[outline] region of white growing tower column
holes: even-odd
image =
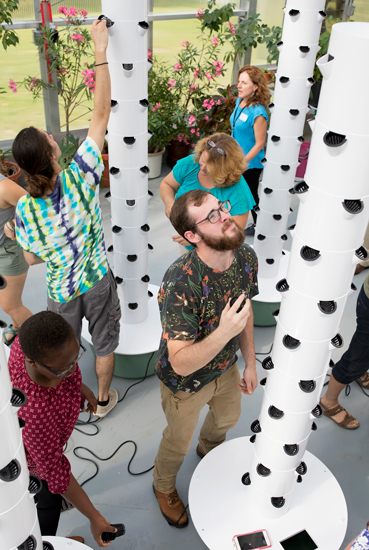
[[[271,280],[286,274],[287,256],[281,264],[283,244],[287,239],[286,232],[290,210],[291,194],[293,187],[304,126],[310,89],[313,82],[313,73],[322,21],[325,17],[325,0],[287,0],[284,19],[282,39],[278,46],[280,51],[273,102],[270,106],[271,116],[260,196],[254,243],[254,248],[258,256],[259,262],[260,297],[255,301],[270,302],[280,301],[275,290],[275,281]]]
[[[111,113],[108,128],[108,135],[113,245],[109,250],[114,252],[114,269],[122,311],[122,322],[128,324],[142,323],[148,316],[149,283],[148,268],[148,207],[148,138],[148,81],[147,74],[151,65],[147,57],[147,2],[143,0],[128,1],[102,0],[102,10],[105,17],[109,19],[109,43],[107,55],[112,86]]]
[[[29,475],[21,433],[21,429],[24,425],[22,420],[18,422],[17,409],[26,403],[26,397],[22,391],[12,387],[10,380],[3,344],[1,341],[0,348],[0,432],[1,436],[0,457],[0,550],[16,550],[20,548],[24,550],[42,550],[42,542],[35,504],[33,497],[39,490],[41,486],[40,481],[37,477]]]
[[[369,54],[369,23],[340,23],[333,26],[328,54],[319,60],[318,65],[324,77],[305,180],[295,188],[301,200],[286,279],[279,282],[277,286],[283,297],[277,325],[272,356],[265,359],[263,366],[268,372],[268,378],[262,381],[265,391],[260,416],[252,425],[253,436],[229,441],[215,449],[201,461],[192,478],[190,489],[191,514],[199,534],[211,549],[231,550],[233,534],[265,528],[269,533],[273,547],[280,548],[279,542],[306,528],[318,548],[326,550],[337,550],[343,541],[347,520],[347,511],[342,491],[327,467],[306,450],[309,436],[316,428],[315,419],[322,414],[319,398],[333,349],[342,345],[339,327],[347,298],[350,293],[355,266],[368,255],[361,245],[369,218],[369,193],[368,184],[369,162],[369,113],[366,107],[369,74],[362,70],[362,62]],[[354,91],[355,99],[347,104]],[[222,533],[217,528],[222,521]]]

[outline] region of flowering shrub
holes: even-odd
[[[58,32],[53,29],[44,30],[40,35],[36,36],[36,42],[40,49],[42,55],[47,61],[49,69],[49,78],[47,82],[40,78],[29,76],[21,82],[16,83],[11,79],[8,84],[13,93],[17,91],[17,86],[23,86],[32,93],[35,99],[40,97],[43,89],[51,88],[57,89],[60,100],[64,110],[66,122],[66,133],[69,134],[72,118],[77,107],[85,105],[88,112],[87,100],[91,99],[95,89],[94,53],[91,44],[91,37],[87,28],[82,26],[87,16],[87,10],[78,10],[73,7],[69,8],[62,6],[58,8],[59,14],[66,20],[66,26],[60,28]]]

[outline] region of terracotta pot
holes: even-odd
[[[17,184],[21,174],[21,171],[19,167],[16,163],[9,161],[5,161],[5,164],[9,166],[12,166],[16,171],[15,173],[9,176],[7,176],[7,178],[15,182]]]
[[[173,167],[177,162],[179,160],[189,155],[191,150],[191,144],[187,145],[184,143],[177,140],[172,140],[167,148],[168,154],[168,159]]]
[[[104,165],[104,169],[101,180],[100,185],[101,188],[110,188],[110,184],[109,163],[109,155],[108,153],[106,154],[102,154],[102,157]]]

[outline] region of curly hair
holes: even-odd
[[[52,162],[53,151],[51,145],[46,136],[39,130],[32,126],[19,131],[13,143],[12,150],[13,158],[24,172],[29,194],[34,198],[39,198],[43,197],[50,184],[50,180],[54,175],[54,170]]]
[[[246,106],[258,104],[263,105],[267,109],[270,99],[270,94],[264,74],[258,67],[246,65],[240,69],[238,73],[238,80],[242,73],[246,72],[249,76],[253,84],[258,87],[253,96],[247,100]]]
[[[19,340],[22,350],[26,356],[38,363],[42,363],[53,354],[57,354],[64,346],[68,342],[77,338],[73,328],[63,317],[51,311],[42,311],[27,319],[22,325],[19,332]]]
[[[246,169],[246,164],[244,158],[244,154],[241,148],[238,144],[235,139],[224,133],[216,133],[201,140],[196,144],[194,152],[195,156],[194,161],[199,164],[201,154],[205,151],[208,153],[208,159],[206,163],[207,171],[215,187],[230,187],[239,181],[243,173]],[[209,145],[209,140],[216,144],[216,146],[225,151],[225,156],[218,152],[216,148]]]

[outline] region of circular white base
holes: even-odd
[[[67,538],[61,537],[47,536],[42,537],[43,542],[48,542],[53,545],[54,550],[93,550],[86,545],[76,541]]]
[[[191,515],[194,525],[204,543],[212,550],[234,550],[233,536],[265,529],[270,537],[272,550],[283,550],[279,542],[305,529],[321,550],[339,550],[345,535],[348,521],[346,502],[342,491],[337,481],[323,463],[307,451],[304,456],[308,469],[302,483],[295,486],[290,508],[286,515],[276,520],[264,519],[263,511],[254,509],[253,502],[247,502],[247,486],[242,485],[241,476],[249,470],[253,452],[253,445],[247,436],[222,443],[201,460],[192,477],[189,490],[189,503]]]
[[[133,355],[149,353],[158,349],[162,330],[159,309],[156,297],[160,287],[153,285],[148,285],[149,290],[153,293],[153,297],[148,302],[148,317],[144,322],[131,325],[121,323],[119,344],[114,353],[125,355]],[[84,318],[82,329],[82,337],[90,344],[92,344],[91,337],[88,331],[88,322]]]
[[[290,252],[284,250],[284,255],[281,256],[278,273],[275,277],[270,278],[266,278],[258,277],[259,294],[253,298],[253,301],[262,302],[281,302],[281,293],[276,290],[276,284],[282,279],[286,277],[289,262]]]

